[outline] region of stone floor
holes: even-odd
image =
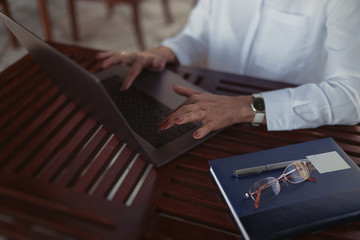
[[[77,1],[80,42],[72,42],[70,31],[70,24],[67,4],[67,0],[48,0],[48,6],[52,24],[53,40],[60,43],[73,44],[96,49],[109,50],[120,49],[126,51],[137,51],[138,49],[134,32],[131,20],[131,9],[128,5],[122,4],[116,5],[112,16],[107,16],[107,8],[104,3],[93,1]],[[143,33],[147,47],[155,46],[161,42],[165,38],[173,36],[182,29],[193,6],[195,0],[170,0],[170,8],[174,19],[174,23],[166,23],[162,9],[161,0],[145,0],[141,6],[141,13]],[[10,11],[14,19],[44,40],[44,32],[41,23],[36,0],[8,0]],[[9,38],[3,24],[0,24],[0,72],[27,53],[21,46],[16,49],[11,46]]]

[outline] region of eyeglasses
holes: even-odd
[[[284,173],[277,178],[273,177],[268,177],[261,179],[257,181],[252,185],[247,193],[245,193],[244,197],[253,199],[255,202],[255,208],[258,209],[259,205],[269,201],[275,198],[279,193],[281,188],[279,183],[282,181],[286,183],[288,182],[293,184],[297,184],[306,181],[316,182],[316,178],[310,178],[310,172],[315,169],[313,165],[310,162],[296,161],[287,166],[283,172]]]

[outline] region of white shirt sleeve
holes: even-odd
[[[360,122],[360,35],[359,27],[360,23],[359,5],[358,1],[338,1],[337,4],[328,8],[325,34],[327,34],[325,44],[326,50],[328,55],[324,81],[317,84],[311,83],[297,87],[262,93],[266,106],[267,125],[269,130],[288,130],[304,128],[314,128],[322,125],[345,124],[356,124]]]
[[[162,45],[170,48],[176,55],[178,60],[181,65],[189,65],[196,62],[202,61],[204,57],[206,57],[208,50],[208,18],[210,17],[209,8],[210,2],[213,0],[209,0],[205,1],[198,1],[196,5],[192,11],[189,17],[186,25],[182,31],[174,37],[167,39],[162,42]]]

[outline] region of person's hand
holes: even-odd
[[[203,125],[192,135],[197,139],[202,138],[212,131],[220,129],[241,122],[253,122],[254,114],[250,106],[252,100],[252,96],[238,96],[234,97],[214,94],[205,92],[200,92],[187,87],[175,86],[173,88],[175,92],[188,98],[183,104],[159,124],[158,129],[161,131],[169,128],[175,124],[181,125],[186,123],[200,121]]]
[[[131,67],[125,78],[121,88],[123,91],[129,88],[136,78],[144,68],[153,71],[162,71],[165,67],[166,63],[173,62],[177,61],[175,54],[167,47],[160,47],[147,50],[148,51],[127,53],[122,51],[116,51],[102,52],[97,54],[96,58],[102,61],[101,66],[103,68],[107,68],[115,64],[120,63]]]

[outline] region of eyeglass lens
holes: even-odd
[[[293,184],[300,183],[304,181],[308,178],[309,178],[310,174],[305,162],[295,162],[291,164],[284,170],[283,175],[286,180]]]
[[[280,191],[280,186],[279,182],[276,178],[272,177],[268,177],[259,180],[252,185],[249,190],[249,194],[256,204],[261,204],[270,200],[277,196]]]
[[[250,187],[249,192],[245,195],[248,197],[250,196],[255,202],[255,208],[258,208],[260,204],[267,202],[271,200],[276,197],[279,193],[281,188],[279,181],[287,181],[294,184],[300,183],[304,181],[309,178],[310,174],[309,170],[305,162],[294,162],[285,168],[282,175],[277,178],[271,177],[264,178],[257,181]]]

